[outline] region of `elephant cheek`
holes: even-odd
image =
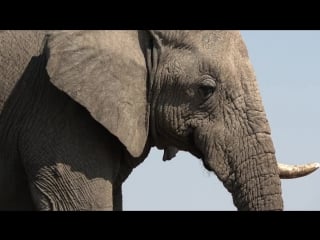
[[[224,144],[222,143],[226,141],[224,135],[221,131],[212,129],[196,128],[194,134],[194,140],[197,150],[202,154],[197,154],[202,157],[204,167],[209,171],[213,171],[217,176],[223,183],[231,180],[229,178],[231,173],[230,165],[228,163],[228,155],[226,154],[228,151]],[[230,192],[231,189],[228,186],[227,188]]]

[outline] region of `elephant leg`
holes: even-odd
[[[37,209],[42,210],[113,210],[113,183],[118,171],[122,154],[122,147],[118,140],[93,119],[85,109],[69,98],[65,98],[63,94],[60,99],[52,97],[53,104],[49,104],[48,112],[37,114],[22,132],[20,150],[23,157],[23,160],[30,183],[31,192]],[[59,108],[59,114],[54,113]]]
[[[101,125],[91,117],[90,113],[83,107],[50,83],[47,75],[40,75],[37,79],[25,78],[16,89],[15,94],[19,99],[14,107],[17,114],[14,118],[21,119],[19,123],[20,128],[18,146],[22,162],[25,169],[34,203],[38,210],[113,210],[113,200],[112,191],[113,183],[119,169],[123,148],[120,142]],[[27,90],[23,85],[27,85],[31,87]],[[18,114],[24,112],[22,116]]]
[[[113,210],[112,185],[111,181],[104,178],[88,178],[85,174],[72,170],[72,167],[67,164],[58,163],[58,164],[41,168],[38,173],[31,182],[30,185],[31,192],[37,209],[40,210],[98,210]]]
[[[144,158],[143,156],[142,159],[136,158],[132,158],[132,156],[127,152],[122,152],[124,153],[120,163],[120,167],[118,172],[117,177],[114,183],[113,196],[113,202],[114,210],[117,211],[122,211],[123,209],[122,189],[122,185],[130,174],[135,166],[137,166]]]
[[[84,114],[77,113],[74,117],[67,114],[62,114],[58,117],[67,118],[58,120],[58,123],[51,122],[50,126],[41,126],[41,123],[35,123],[36,127],[42,129],[40,133],[35,128],[24,132],[24,143],[20,148],[24,158],[23,160],[30,183],[31,192],[37,208],[41,210],[113,210],[113,182],[118,170],[121,156],[121,150],[117,144],[116,140],[91,118],[89,114],[83,111]],[[49,129],[57,124],[57,130]],[[59,124],[61,123],[66,125],[64,127]],[[71,123],[63,123],[66,121]]]
[[[34,205],[28,187],[28,183],[27,178],[20,161],[19,157],[12,155],[8,154],[7,150],[8,148],[0,150],[0,207],[0,211],[14,210],[23,211],[29,211],[34,209]],[[1,148],[5,145],[1,144]]]
[[[26,211],[33,210],[34,206],[31,195],[29,190],[28,185],[27,177],[22,164],[19,152],[17,147],[18,143],[17,137],[18,135],[17,129],[14,123],[15,118],[12,110],[7,103],[4,108],[0,115],[0,211],[7,210],[19,210]]]
[[[93,119],[87,110],[64,93],[51,84],[44,65],[46,58],[42,55],[32,59],[23,75],[16,85],[5,105],[7,111],[6,118],[0,122],[0,130],[3,124],[5,130],[0,132],[4,139],[4,143],[12,148],[6,153],[11,154],[16,152],[19,160],[20,168],[25,172],[24,189],[17,188],[13,191],[30,192],[35,208],[39,210],[113,210],[113,184],[117,176],[124,148],[117,138],[110,134],[103,126]],[[23,176],[17,168],[11,168],[6,160],[1,168],[14,174]],[[14,189],[14,182],[11,178],[5,182]],[[12,196],[17,201],[22,201],[17,194]],[[2,193],[8,190],[2,187]],[[11,137],[5,137],[10,133]],[[5,158],[1,155],[0,160]]]
[[[113,210],[116,211],[121,211],[123,210],[122,193],[122,185],[118,186],[113,189]]]

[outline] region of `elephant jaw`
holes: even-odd
[[[314,162],[316,163],[312,163],[300,165],[290,165],[278,163],[279,173],[280,178],[283,179],[289,179],[302,177],[307,175],[313,172],[319,168],[320,167],[320,163]]]

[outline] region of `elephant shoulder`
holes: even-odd
[[[45,31],[17,30],[13,31],[1,31],[0,34],[0,113],[3,108],[4,103],[5,103],[17,82],[19,81],[32,57],[40,55],[43,49],[44,44],[44,40],[46,33]]]

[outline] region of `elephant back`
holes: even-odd
[[[45,31],[16,30],[12,31],[0,31],[0,114],[6,101],[10,95],[14,87],[21,77],[32,57],[41,54],[43,47],[43,42],[45,35]]]

